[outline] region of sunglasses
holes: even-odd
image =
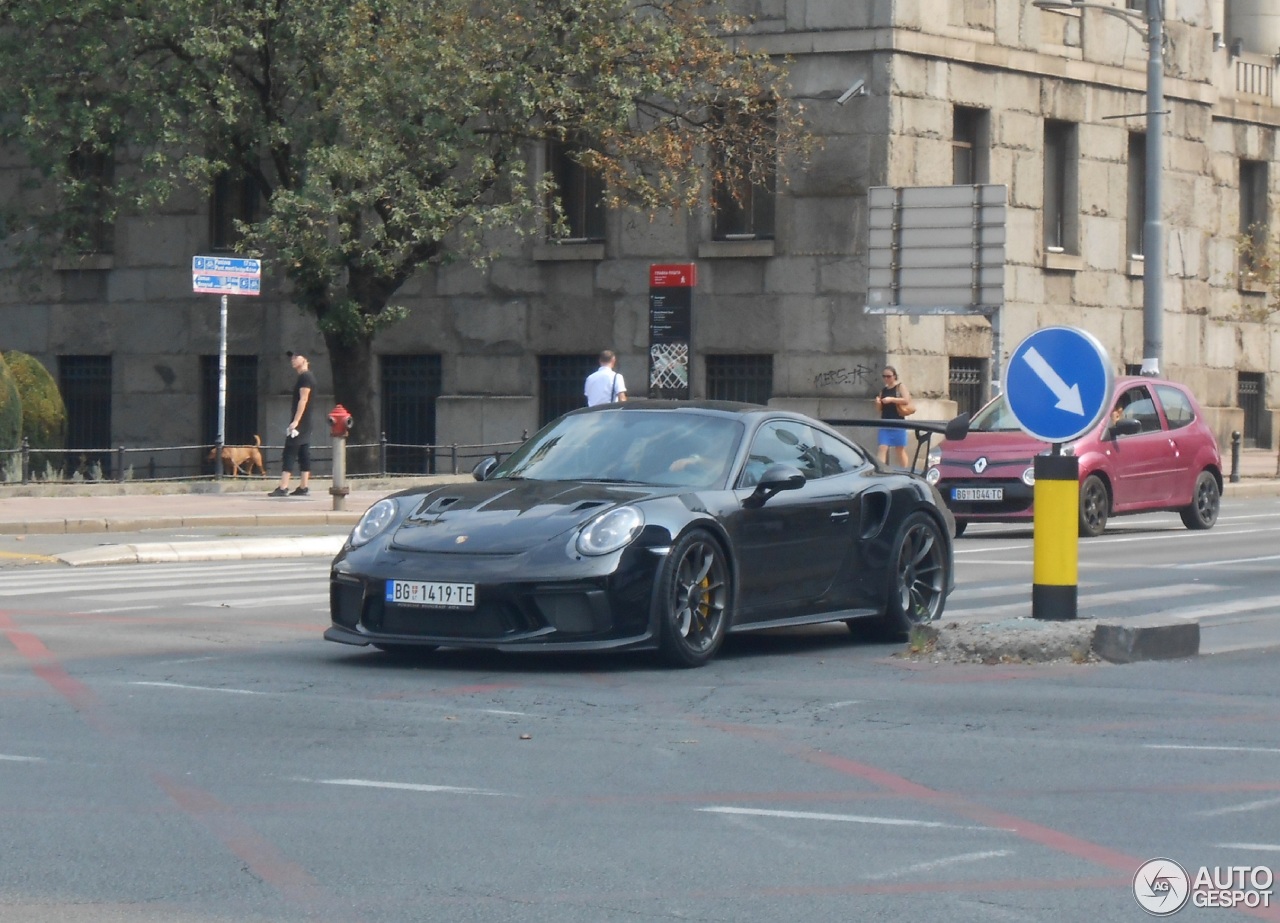
[[[893,379],[895,376],[891,374],[884,374],[881,376],[885,379]]]

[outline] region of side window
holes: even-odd
[[[1191,424],[1195,419],[1195,412],[1187,396],[1178,389],[1165,385],[1156,385],[1155,388],[1165,412],[1165,416],[1170,429],[1178,429]]]
[[[819,459],[818,434],[805,424],[786,420],[778,420],[765,423],[755,436],[743,473],[739,480],[739,487],[750,487],[756,484],[765,470],[772,464],[787,464],[799,468],[809,480],[823,476]]]
[[[865,455],[858,449],[828,433],[820,431],[818,433],[821,441],[819,459],[823,477],[860,470],[869,463]]]
[[[1154,401],[1145,385],[1128,389],[1117,400],[1116,409],[1120,411],[1123,418],[1138,420],[1141,424],[1141,433],[1161,431],[1161,425]]]

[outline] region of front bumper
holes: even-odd
[[[948,508],[957,521],[1019,522],[1031,520],[1033,515],[1034,488],[1024,483],[1021,479],[967,478],[950,479],[943,477],[936,486]],[[1001,488],[1002,496],[1001,500],[954,500],[956,489],[986,489]]]

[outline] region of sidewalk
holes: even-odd
[[[227,479],[221,482],[179,483],[150,483],[132,482],[68,485],[0,486],[0,536],[83,536],[83,540],[67,539],[68,552],[30,558],[74,564],[308,556],[331,556],[366,509],[384,495],[403,489],[431,484],[467,482],[470,474],[350,480],[342,511],[336,510],[328,479],[312,479],[309,497],[270,498],[266,494],[276,485],[275,479]],[[1276,452],[1269,449],[1242,449],[1238,482],[1225,484],[1225,498],[1280,496],[1280,479],[1276,478]],[[179,541],[111,544],[102,540],[116,534],[133,538],[145,530],[184,529],[215,531],[222,527],[259,528],[278,534],[252,538],[189,538]],[[324,535],[278,535],[292,527],[324,530]],[[1230,457],[1223,460],[1229,476]]]

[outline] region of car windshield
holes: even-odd
[[[1008,401],[1002,396],[990,402],[978,411],[971,420],[969,426],[969,432],[994,432],[1017,431],[1021,428],[1009,407]]]
[[[591,413],[569,415],[558,419],[531,438],[493,471],[489,478],[521,478],[537,480],[583,480],[665,486],[706,488],[724,485],[744,431],[743,423],[733,419],[671,410],[616,409]]]

